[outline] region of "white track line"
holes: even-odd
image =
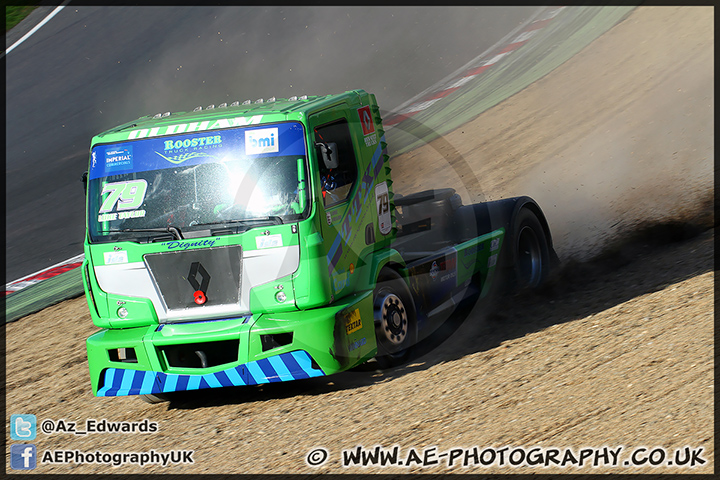
[[[21,38],[5,51],[3,55],[7,55],[7,54],[26,40],[43,26],[58,13],[68,4],[70,0],[67,0],[57,7],[46,17],[37,25],[25,35]]]
[[[522,24],[517,27],[479,55],[471,60],[467,63],[428,88],[396,107],[391,111],[386,114],[388,118],[410,108],[412,104],[425,97],[437,89],[441,85],[453,80],[461,73],[476,65],[475,63],[482,59],[490,52],[502,45],[507,44],[508,39],[518,34],[523,29],[535,21],[540,14],[543,13],[546,7],[540,7]]]
[[[13,285],[26,280],[26,279],[34,277],[43,273],[49,270],[68,264],[72,263],[76,263],[84,259],[84,253],[83,253],[63,261],[34,273],[13,281],[6,284],[6,290],[10,289]]]

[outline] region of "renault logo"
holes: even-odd
[[[188,280],[194,291],[194,300],[196,304],[203,305],[207,300],[207,291],[211,277],[210,275],[200,262],[193,262],[191,265],[190,271],[188,275]],[[197,280],[198,273],[201,277],[201,283]]]

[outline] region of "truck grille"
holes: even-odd
[[[239,304],[242,273],[242,250],[239,245],[235,246],[188,250],[176,252],[164,252],[144,255],[144,260],[167,313],[173,313],[190,310],[195,311],[209,307]],[[196,301],[198,291],[202,291],[204,298],[202,302]]]
[[[160,357],[164,359],[169,367],[202,368],[207,368],[230,363],[237,362],[239,357],[239,339],[221,341],[187,344],[182,344],[159,346],[157,348]]]

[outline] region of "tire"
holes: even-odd
[[[142,394],[138,397],[143,401],[150,404],[156,404],[168,402],[171,400],[167,395],[158,393],[160,394]]]
[[[524,289],[534,289],[539,287],[548,279],[552,257],[544,230],[536,215],[529,208],[521,208],[516,217],[514,223],[510,254],[512,261],[512,274],[514,287],[519,290]]]
[[[415,343],[417,336],[416,317],[414,304],[412,297],[403,277],[393,269],[385,268],[380,272],[373,294],[374,319],[377,344],[376,360],[381,368],[387,368],[401,364],[407,358],[411,346]]]

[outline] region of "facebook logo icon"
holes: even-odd
[[[36,416],[31,414],[19,415],[21,414],[11,415],[11,438],[14,440],[32,440],[36,438]]]
[[[36,446],[32,444],[15,444],[11,446],[11,469],[16,470],[31,470],[36,468]]]

